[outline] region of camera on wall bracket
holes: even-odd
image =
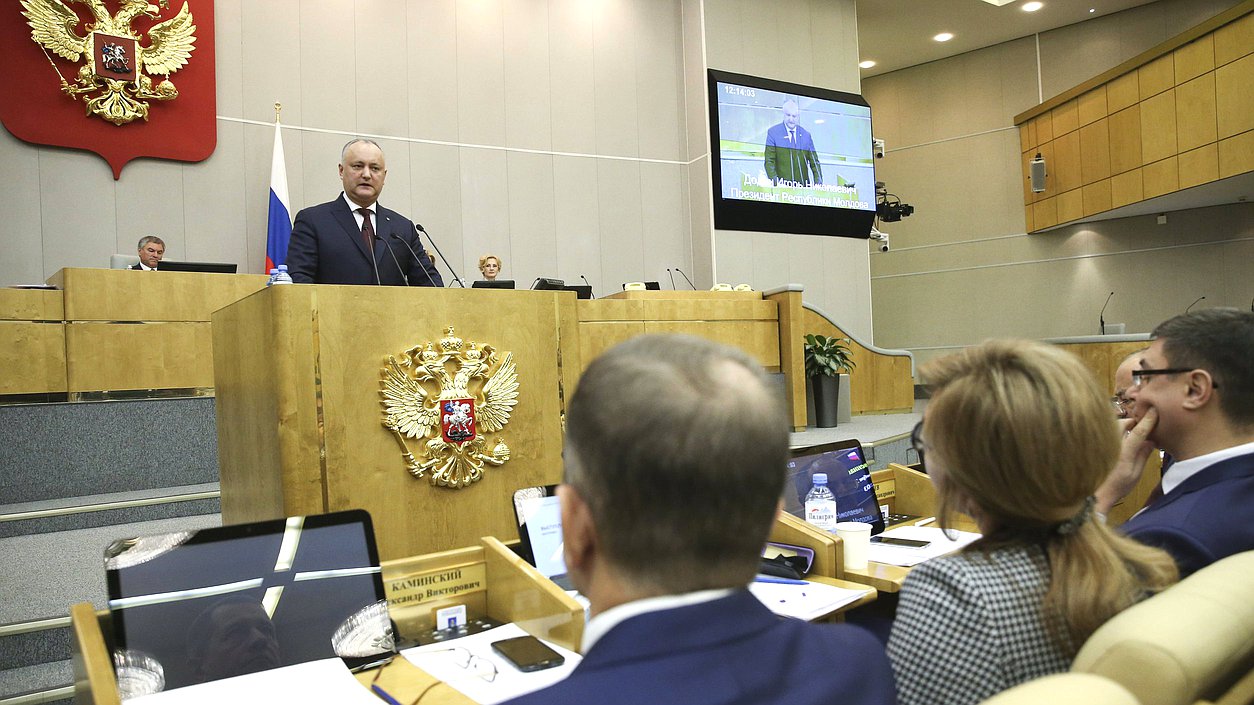
[[[872,227],[869,235],[869,239],[879,242],[879,248],[881,252],[888,252],[890,249],[889,238],[889,234],[881,231],[876,227]]]
[[[899,222],[904,218],[912,215],[915,209],[912,205],[902,202],[899,197],[894,194],[888,193],[884,182],[876,181],[876,212],[878,219],[884,222]]]

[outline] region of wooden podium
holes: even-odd
[[[574,384],[560,364],[561,320],[574,321],[573,311],[563,317],[558,309],[574,306],[575,296],[565,292],[498,292],[493,290],[294,285],[269,287],[216,312],[212,320],[223,522],[233,523],[358,508],[371,512],[382,559],[387,560],[475,544],[484,535],[512,538],[518,532],[510,499],[515,489],[561,481],[561,395]],[[435,486],[409,473],[397,438],[384,426],[380,376],[389,356],[399,358],[414,346],[439,345],[449,325],[465,344],[492,345],[502,357],[511,352],[518,374],[518,401],[505,428],[489,435],[489,448],[499,439],[507,443],[511,458],[499,467],[487,465],[482,479],[462,489]],[[415,453],[424,439],[407,440]]]

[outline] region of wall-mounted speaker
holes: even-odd
[[[1046,191],[1046,165],[1045,161],[1039,152],[1029,163],[1030,172],[1031,188],[1034,193],[1040,193]]]

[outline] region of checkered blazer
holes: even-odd
[[[1056,647],[1048,635],[1042,604],[1051,572],[1042,546],[1017,545],[999,548],[986,554],[978,550],[930,560],[912,569],[902,588],[887,651],[896,677],[899,705],[933,704],[958,705],[978,703],[1005,689],[1034,678],[1068,670],[1073,656]]]

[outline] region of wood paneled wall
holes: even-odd
[[[1254,170],[1254,2],[1246,2],[1093,79],[1015,117],[1015,124],[1019,126],[1026,225],[1029,232],[1039,231],[1116,208]],[[1038,153],[1045,159],[1048,175],[1045,192],[1032,193],[1028,164]]]

